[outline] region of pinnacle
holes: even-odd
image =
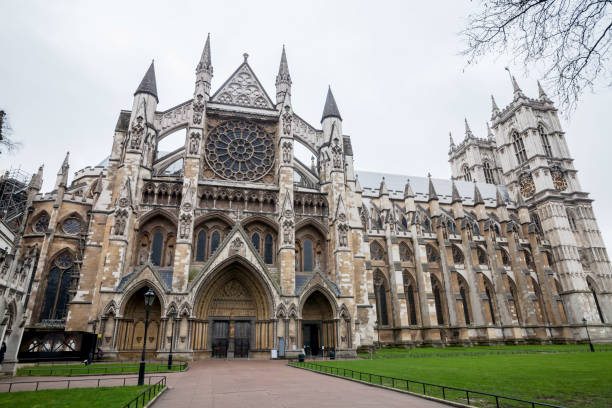
[[[449,133],[450,146],[451,148],[455,147],[455,144],[453,139],[452,134],[450,131]]]
[[[159,102],[157,93],[156,82],[154,67],[154,61],[152,61],[151,64],[137,89],[134,94],[135,95],[140,93],[144,93],[149,94],[155,97],[156,101]]]
[[[455,181],[453,179],[452,184],[452,197],[451,204],[453,204],[456,202],[462,202],[462,200],[457,188]]]
[[[500,111],[497,104],[493,95],[491,95],[492,109],[492,113],[494,114]]]
[[[429,196],[428,201],[434,200],[438,200],[438,197],[434,186],[431,178],[431,174],[428,174],[429,184]]]
[[[321,120],[321,122],[328,117],[335,117],[342,120],[341,116],[338,109],[337,105],[331,90],[331,88],[329,85],[327,95]]]
[[[381,182],[380,184],[379,191],[379,195],[382,195],[387,194],[388,196],[388,190],[386,186],[385,179],[385,177],[383,177]]]
[[[474,137],[474,136],[472,132],[468,123],[467,119],[466,118],[464,119],[465,123],[465,132],[466,138],[469,138]]]
[[[279,80],[285,79],[286,80],[290,79],[290,77],[287,59],[285,50],[285,46],[283,45],[280,64],[278,73],[277,78],[277,82],[278,84]]]
[[[414,198],[414,194],[411,187],[409,178],[406,182],[404,192],[404,198]]]
[[[210,44],[210,33],[208,33],[204,48],[201,57],[200,61],[197,66],[196,71],[204,70],[208,70],[210,69],[212,73],[211,55]]]
[[[549,101],[549,99],[542,86],[541,85],[540,81],[538,80],[537,82],[539,94],[539,97],[540,99],[545,101]]]
[[[499,188],[497,186],[496,189],[496,207],[506,206],[506,203],[504,198]]]
[[[517,208],[522,208],[527,207],[527,206],[520,191],[517,191],[517,198],[516,202],[517,204]]]
[[[474,181],[474,205],[483,204],[484,204],[484,201],[480,192],[477,185],[476,181]]]

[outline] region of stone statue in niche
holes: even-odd
[[[287,164],[291,163],[292,147],[291,143],[289,142],[283,142],[282,147],[282,151],[283,163],[287,163]]]
[[[173,246],[169,246],[167,251],[166,258],[166,266],[172,266],[174,253],[173,250],[174,249]]]
[[[199,133],[195,132],[192,132],[190,136],[189,149],[189,154],[196,155],[199,153],[199,145],[200,137]]]
[[[337,169],[342,168],[342,150],[339,144],[339,142],[338,138],[334,138],[334,144],[332,147],[332,156],[333,168]]]
[[[180,218],[180,222],[179,235],[181,239],[188,239],[189,237],[191,219],[191,215],[189,214],[182,214]]]
[[[283,224],[283,240],[284,244],[293,244],[293,221],[291,220],[285,220]]]
[[[131,132],[131,136],[130,149],[140,149],[141,144],[144,132],[143,119],[142,115],[136,118],[136,123],[132,127]]]
[[[127,220],[128,214],[126,210],[118,210],[115,215],[114,234],[117,235],[124,235]]]
[[[139,259],[139,265],[143,265],[146,264],[148,256],[148,252],[146,248],[144,248],[140,250]]]
[[[204,95],[198,94],[195,99],[193,103],[193,123],[196,124],[201,124],[202,120],[203,113],[204,109],[203,96]]]
[[[339,240],[339,245],[342,247],[348,247],[348,229],[349,229],[347,224],[341,224],[338,226]]]
[[[289,110],[290,110],[289,106],[285,106],[284,109],[285,111],[282,116],[283,122],[283,133],[288,136],[291,132],[292,124],[292,115]]]

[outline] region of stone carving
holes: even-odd
[[[288,219],[283,222],[283,243],[292,245],[294,244],[293,235],[293,228],[294,224],[292,219]]]
[[[192,132],[190,136],[189,147],[189,154],[196,155],[199,153],[200,138],[200,134],[197,132]]]
[[[560,191],[564,191],[567,189],[568,185],[567,181],[562,171],[559,167],[552,167],[551,172],[554,188]]]
[[[179,235],[181,239],[189,239],[190,235],[191,219],[192,219],[191,214],[183,213],[180,218]]]
[[[288,135],[292,134],[291,133],[293,116],[290,111],[290,107],[285,105],[284,109],[285,111],[282,116],[283,124],[283,134]]]
[[[120,236],[124,235],[125,231],[125,228],[127,224],[127,220],[129,215],[127,211],[128,210],[121,208],[123,209],[118,209],[115,214],[114,234],[114,235],[118,235]]]
[[[196,124],[201,124],[202,122],[203,111],[204,111],[203,95],[199,94],[198,94],[193,102],[193,123]]]
[[[338,227],[339,247],[348,247],[348,232],[349,228],[347,224],[339,224]]]
[[[282,153],[283,163],[288,164],[292,163],[291,162],[292,154],[292,145],[290,142],[286,141],[282,143]]]
[[[231,250],[236,251],[238,251],[242,248],[244,244],[242,240],[240,238],[236,237],[231,243],[230,246]]]
[[[213,96],[212,101],[221,103],[261,108],[274,109],[274,106],[267,96],[261,85],[247,64],[243,64],[217,93]]]
[[[533,195],[535,192],[535,186],[534,181],[531,175],[532,174],[525,173],[520,176],[519,180],[520,190],[521,194],[525,197],[529,197]]]
[[[130,132],[131,136],[130,149],[140,149],[141,144],[144,133],[143,118],[141,115],[136,118],[136,123],[134,123]]]
[[[334,138],[334,144],[332,147],[332,156],[333,168],[337,169],[341,169],[342,167],[342,149],[340,145],[339,146],[339,142],[338,138]]]

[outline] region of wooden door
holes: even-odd
[[[213,321],[212,344],[212,357],[217,358],[226,358],[227,356],[228,343],[229,331],[229,321]]]
[[[234,338],[235,348],[235,352],[234,354],[236,358],[248,358],[249,349],[250,341],[250,322],[246,321],[237,321],[235,324],[235,334]]]

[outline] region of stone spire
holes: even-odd
[[[494,139],[495,137],[490,127],[488,122],[486,123],[487,129],[487,135],[489,139]]]
[[[66,187],[67,183],[69,166],[69,153],[68,151],[63,162],[60,169],[57,174],[56,183],[55,187],[56,189],[60,187]]]
[[[434,200],[438,200],[438,197],[434,186],[431,178],[431,174],[428,174],[428,184],[429,182],[428,189],[428,201]]]
[[[338,109],[337,105],[331,90],[331,88],[329,85],[327,95],[322,116],[321,123],[325,118],[330,117],[335,117],[342,120],[341,116]]]
[[[409,179],[406,182],[404,190],[404,198],[414,198],[414,193],[411,187]]]
[[[355,188],[356,192],[362,192],[362,188],[360,184],[358,175],[355,175]]]
[[[196,99],[198,94],[204,94],[206,98],[210,95],[211,82],[213,74],[213,69],[211,61],[210,34],[208,34],[200,60],[196,68],[196,89],[195,91]]]
[[[453,179],[452,184],[452,197],[451,204],[453,204],[457,202],[462,202],[462,200],[457,188],[455,181]]]
[[[380,196],[389,194],[388,191],[385,181],[385,178],[383,177],[379,187],[379,194]]]
[[[290,75],[285,50],[285,46],[283,45],[279,69],[278,73],[276,77],[276,90],[277,104],[284,102],[286,94],[290,94],[292,81]]]
[[[500,109],[499,109],[497,104],[493,95],[491,95],[492,109],[492,117],[493,117],[500,113]]]
[[[542,86],[541,85],[540,81],[537,81],[538,88],[539,94],[539,99],[546,102],[551,102],[551,101],[545,92]]]
[[[40,190],[42,186],[43,178],[43,174],[44,164],[39,167],[39,168],[36,174],[33,175],[29,183],[29,187],[34,189],[36,190]]]
[[[156,81],[154,67],[154,61],[152,61],[150,66],[144,76],[140,84],[134,94],[135,95],[142,93],[150,94],[155,97],[156,101],[159,102],[156,85]]]
[[[517,191],[517,197],[516,202],[517,208],[527,208],[527,204],[526,204],[522,195],[520,191],[518,189]]]
[[[474,136],[472,132],[468,123],[467,119],[466,118],[464,119],[465,125],[465,135],[466,139],[473,138]]]
[[[474,205],[483,204],[484,204],[484,201],[480,192],[477,185],[476,181],[474,181]]]
[[[506,202],[499,188],[496,185],[496,207],[506,206]]]
[[[514,95],[514,99],[518,99],[520,97],[525,97],[514,76],[512,75],[510,75],[513,88]]]
[[[455,148],[456,147],[453,139],[452,134],[453,133],[449,132],[449,141],[450,143],[449,150],[452,152]]]

